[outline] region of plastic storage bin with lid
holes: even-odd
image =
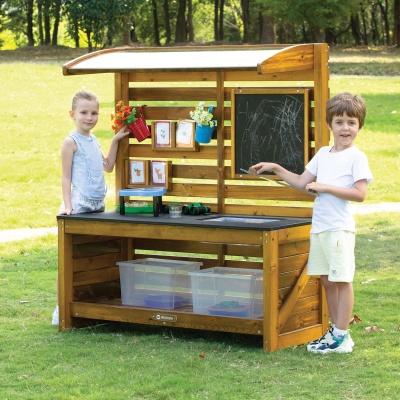
[[[198,271],[193,271],[189,272],[192,284],[193,304],[193,312],[199,314],[204,314],[222,316],[253,318],[258,318],[263,316],[263,271],[259,270],[238,268],[214,267]]]
[[[120,273],[121,296],[122,304],[143,307],[166,309],[172,309],[193,304],[192,303],[191,279],[188,273],[198,271],[203,263],[197,262],[157,258],[144,258],[141,259],[118,262]]]

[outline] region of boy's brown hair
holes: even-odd
[[[352,94],[348,92],[341,92],[327,101],[326,107],[326,122],[330,127],[334,116],[343,116],[344,113],[346,113],[348,117],[357,118],[359,122],[359,128],[361,129],[364,125],[366,114],[366,105],[364,100],[360,97]]]

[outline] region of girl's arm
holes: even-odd
[[[72,163],[74,154],[77,149],[75,143],[73,139],[68,136],[64,141],[61,151],[62,165],[62,190],[64,203],[65,207],[64,211],[61,211],[60,214],[64,214],[69,215],[72,213],[71,190]]]
[[[103,158],[104,168],[103,166],[104,171],[109,173],[113,171],[116,159],[119,142],[122,138],[127,136],[130,132],[126,125],[121,130],[116,133],[111,142],[110,148],[107,157],[102,156],[104,157]]]
[[[291,172],[287,170],[278,164],[265,162],[261,162],[249,168],[258,174],[265,172],[273,172],[279,177],[295,188],[303,189],[307,187],[305,186],[315,179],[315,176],[306,170],[300,175]]]

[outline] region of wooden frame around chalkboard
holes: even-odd
[[[231,107],[232,111],[231,118],[231,174],[233,178],[243,178],[241,168],[246,169],[259,162],[275,162],[292,171],[301,174],[309,160],[309,140],[310,88],[247,88],[245,89],[233,89],[231,93]],[[277,157],[271,156],[278,153]]]

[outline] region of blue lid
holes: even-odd
[[[166,188],[164,187],[157,188],[153,187],[149,188],[146,188],[128,189],[119,190],[119,196],[144,196],[142,197],[149,196],[161,196],[165,194],[166,192]]]

